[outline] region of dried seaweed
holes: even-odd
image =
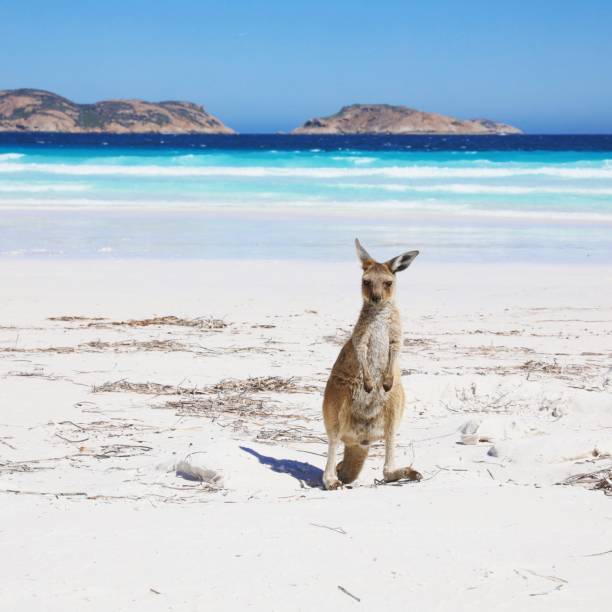
[[[282,428],[263,428],[258,431],[256,439],[262,441],[268,441],[281,442],[285,443],[298,441],[302,442],[327,443],[327,439],[324,435],[315,433],[306,427],[299,425],[291,425],[284,423]]]
[[[223,414],[228,414],[242,416],[271,416],[272,412],[269,407],[270,400],[266,401],[262,398],[257,398],[249,394],[237,392],[238,393],[225,393],[188,399],[171,400],[166,402],[163,407],[175,409],[178,416],[204,416],[213,418]]]
[[[403,346],[410,348],[429,347],[434,346],[435,342],[431,340],[423,338],[405,338],[403,342]]]
[[[463,331],[464,334],[473,335],[485,335],[508,336],[517,336],[525,333],[520,330],[515,329],[509,330],[487,330],[477,329],[475,330],[467,330]]]
[[[275,376],[265,376],[261,377],[250,377],[246,379],[225,379],[208,388],[214,392],[230,391],[243,393],[252,392],[272,392],[295,393],[306,393],[316,391],[318,387],[301,383],[294,377],[286,378]]]
[[[48,321],[63,322],[72,322],[95,321],[102,321],[107,319],[104,317],[99,317],[77,316],[79,315],[74,316],[70,316],[62,316],[48,317]]]
[[[230,324],[221,319],[213,318],[204,318],[206,317],[191,319],[178,317],[173,315],[159,316],[146,319],[131,319],[122,321],[98,322],[89,323],[87,327],[105,327],[109,326],[116,327],[126,327],[137,328],[153,326],[175,326],[196,328],[202,330],[218,330],[227,328]]]
[[[150,351],[162,351],[166,352],[179,351],[192,352],[188,345],[172,340],[148,340],[144,341],[130,340],[111,342],[107,342],[99,340],[95,340],[74,346],[59,346],[28,348],[17,348],[13,347],[5,348],[0,348],[0,352],[15,353],[41,353],[64,354],[112,350],[116,352],[125,351],[137,350]]]
[[[37,466],[31,465],[32,462],[20,461],[16,461],[2,460],[0,463],[0,474],[4,474],[29,472],[51,469],[53,469],[49,467]]]
[[[591,472],[574,475],[559,483],[563,485],[580,485],[585,486],[593,490],[602,490],[607,495],[612,496],[612,466],[610,466]]]
[[[561,366],[555,361],[551,363],[535,360],[530,360],[519,366],[520,369],[528,372],[548,374],[552,374],[557,375],[563,373],[563,367]]]
[[[232,426],[236,430],[253,431],[258,439],[281,441],[322,442],[323,438],[306,428],[290,422],[304,419],[304,416],[291,409],[284,411],[278,411],[278,402],[261,394],[266,393],[306,393],[318,390],[315,386],[302,383],[294,377],[286,378],[270,376],[242,379],[225,379],[211,386],[199,388],[188,388],[183,386],[167,385],[153,382],[137,383],[121,380],[106,383],[94,387],[92,392],[130,392],[158,396],[175,396],[162,404],[154,407],[175,410],[178,416],[199,416],[217,420],[221,417],[229,417],[229,421],[222,426]],[[265,417],[267,429],[263,429],[260,424],[253,420],[258,417]],[[79,426],[79,429],[87,430],[87,427]]]
[[[78,348],[92,349],[101,351],[110,349],[115,351],[128,350],[159,351],[170,352],[174,351],[178,352],[183,351],[189,352],[190,348],[183,343],[172,340],[150,340],[144,341],[130,340],[111,342],[97,340],[81,344]]]
[[[153,395],[194,395],[203,394],[208,391],[196,388],[188,388],[180,386],[168,385],[152,382],[138,383],[130,382],[126,380],[117,380],[119,381],[108,382],[93,387],[92,392],[96,393],[107,392],[132,392],[140,394]]]
[[[42,353],[65,354],[77,352],[78,347],[64,346],[58,347],[50,347],[28,348],[20,348],[14,347],[0,348],[0,352],[9,353]]]
[[[263,392],[305,393],[318,390],[315,386],[299,383],[294,377],[286,378],[271,376],[265,377],[252,377],[245,379],[225,379],[211,386],[202,388],[168,385],[152,382],[137,383],[125,380],[111,381],[93,387],[92,391],[96,393],[105,392],[131,392],[152,395],[207,395],[216,396],[220,393],[228,393],[241,394]]]
[[[468,388],[455,389],[455,394],[458,405],[454,407],[442,402],[446,409],[452,412],[467,413],[508,413],[516,410],[518,406],[518,402],[510,397],[511,390],[504,391],[500,386],[494,393],[478,393],[477,384],[473,383]]]
[[[527,381],[532,375],[539,376],[553,376],[559,379],[573,383],[568,386],[575,388],[582,389],[588,391],[607,391],[611,381],[608,374],[609,370],[605,371],[599,366],[589,362],[582,364],[569,364],[561,365],[556,360],[549,362],[534,360],[530,360],[519,366],[519,370],[527,372]]]

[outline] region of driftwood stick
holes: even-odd
[[[332,527],[327,525],[314,523],[309,523],[313,526],[327,529],[343,535],[346,535],[347,533],[343,528],[339,527]]]
[[[86,428],[72,421],[68,420],[64,421],[59,422],[60,425],[65,424],[70,424],[77,428],[81,430],[86,431]]]
[[[594,557],[608,554],[612,553],[612,549],[606,551],[595,553],[584,555],[584,557]]]
[[[75,440],[69,439],[56,432],[55,431],[55,436],[67,442],[72,443],[77,443],[84,442],[90,439],[87,437],[80,439]]]
[[[350,592],[342,586],[338,584],[337,588],[344,593],[350,597],[360,603],[361,599]]]

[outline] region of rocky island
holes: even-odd
[[[206,112],[202,106],[190,102],[170,101],[155,103],[138,100],[125,100],[121,99],[102,101],[90,104],[78,104],[51,92],[35,89],[0,90],[0,131],[52,132],[73,133],[159,133],[186,134],[207,133],[230,134],[235,132],[212,115]]]
[[[415,110],[407,107],[384,104],[355,104],[343,107],[337,114],[326,117],[310,119],[301,126],[293,130],[292,134],[449,134],[521,134],[521,130],[515,127],[486,119],[461,120],[448,116]]]

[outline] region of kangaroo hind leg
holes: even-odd
[[[337,469],[338,476],[342,483],[347,484],[352,483],[359,475],[369,452],[369,445],[354,444],[345,446],[343,460],[338,464]]]
[[[327,461],[323,477],[323,484],[326,490],[335,490],[342,487],[342,482],[338,479],[336,467],[336,455],[339,438],[336,431],[334,436],[328,432],[328,450]]]
[[[328,452],[326,465],[322,479],[325,489],[330,490],[335,490],[342,487],[342,483],[338,478],[336,467],[336,460],[337,448],[340,441],[339,420],[339,407],[332,394],[328,385],[324,396],[323,407],[324,422],[328,440]]]

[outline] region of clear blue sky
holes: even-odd
[[[121,97],[136,97],[150,100],[181,99],[199,102],[233,128],[243,132],[267,132],[291,129],[312,116],[331,114],[344,104],[359,102],[386,102],[468,118],[483,117],[510,122],[530,132],[612,132],[612,0],[384,0],[372,1],[350,0],[305,1],[297,0],[184,0],[6,1],[0,2],[0,89],[35,87],[52,90],[79,102]]]

